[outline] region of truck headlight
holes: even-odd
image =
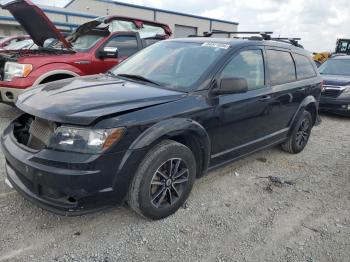
[[[5,63],[4,72],[4,81],[10,81],[15,77],[26,77],[29,75],[33,68],[31,64],[23,64],[12,62],[7,62]]]
[[[48,147],[53,149],[72,152],[87,153],[93,154],[102,152],[106,150],[113,144],[120,140],[124,133],[125,128],[106,129],[95,129],[81,128],[62,126],[56,129],[51,139]]]

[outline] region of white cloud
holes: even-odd
[[[336,39],[340,37],[350,37],[350,33],[348,27],[350,23],[350,6],[347,0],[243,0],[196,0],[176,1],[154,0],[119,0],[119,1],[171,10],[188,13],[206,16],[219,19],[235,21],[240,22],[239,30],[257,30],[274,31],[276,35],[292,37],[301,37],[303,46],[312,51],[332,51],[335,47]]]

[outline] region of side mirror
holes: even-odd
[[[219,88],[214,90],[215,95],[229,94],[244,93],[248,91],[248,84],[245,78],[225,78],[220,81],[220,86]]]
[[[118,58],[118,48],[116,47],[104,47],[103,49],[99,50],[98,54],[99,56],[99,58]]]

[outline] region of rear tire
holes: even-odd
[[[301,116],[299,120],[293,130],[287,141],[281,145],[282,149],[287,152],[294,154],[300,153],[304,149],[308,142],[311,132],[313,125],[313,119],[311,113],[307,111],[304,111]]]
[[[196,163],[194,155],[190,149],[184,145],[171,140],[164,140],[151,149],[140,164],[129,190],[127,201],[129,205],[134,211],[143,216],[150,219],[161,219],[171,215],[177,211],[184,203],[187,199],[190,193],[196,177]]]

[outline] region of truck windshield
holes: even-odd
[[[218,43],[198,43],[188,42],[166,41],[161,41],[139,52],[110,71],[115,75],[132,75],[146,79],[165,87],[168,88],[186,92],[194,90],[198,81],[203,77],[212,65],[228,51],[229,45]]]
[[[329,60],[328,60],[319,67],[319,70],[321,74],[338,75],[343,75],[350,76],[350,59],[331,59]]]

